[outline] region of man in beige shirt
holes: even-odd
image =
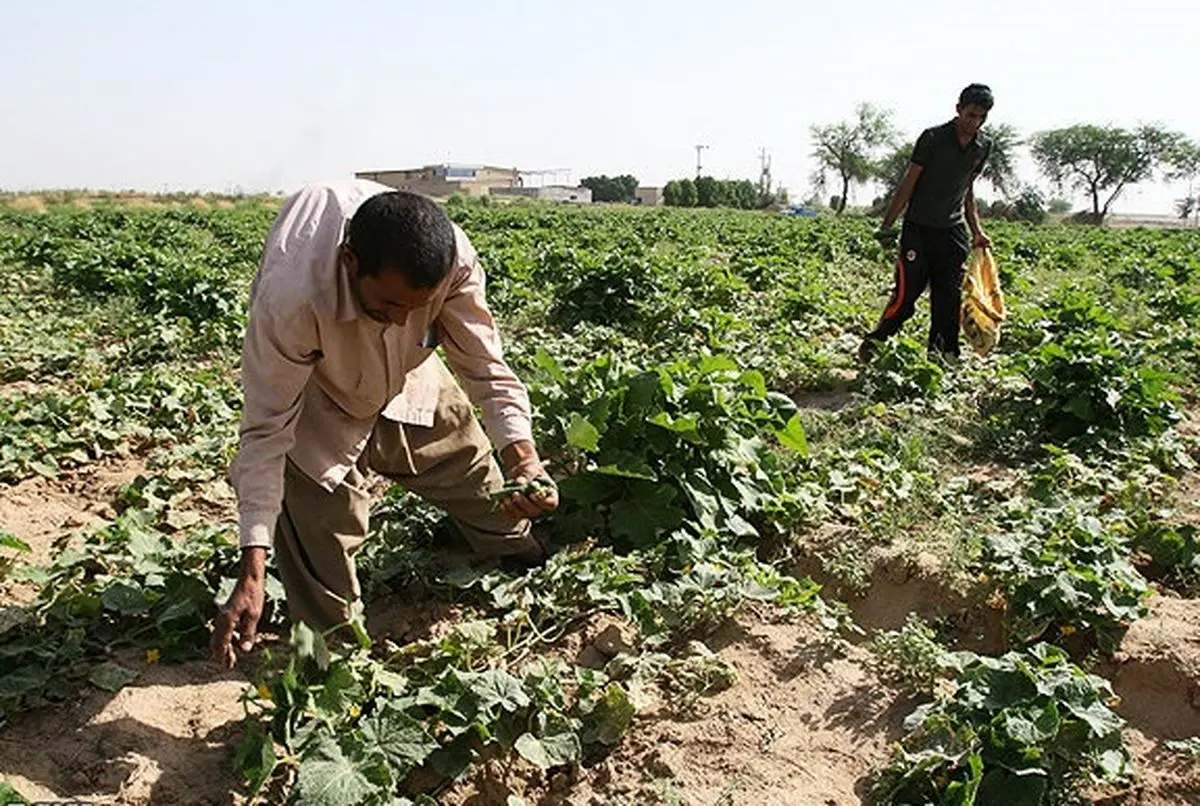
[[[263,605],[265,562],[273,545],[292,618],[321,630],[346,622],[360,605],[353,557],[368,532],[367,471],[379,472],[446,510],[476,552],[536,559],[543,553],[530,531],[530,519],[557,508],[557,491],[535,496],[515,494],[497,504],[490,497],[509,480],[519,484],[546,477],[532,438],[530,406],[525,388],[504,361],[500,338],[485,299],[483,270],[468,237],[430,200],[361,179],[308,186],[286,201],[268,236],[252,292],[242,363],[244,402],[239,451],[230,472],[238,497],[243,572],[217,620],[212,647],[217,658],[232,664],[235,630],[242,652],[251,649]],[[434,351],[443,350],[465,393]],[[487,435],[475,417],[472,402],[481,409]],[[494,445],[505,468],[503,475],[491,453]]]

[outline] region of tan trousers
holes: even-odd
[[[476,552],[492,556],[527,554],[538,551],[527,520],[516,521],[498,509],[488,495],[504,486],[503,474],[492,456],[491,446],[464,392],[447,371],[432,427],[405,425],[380,417],[357,467],[330,493],[287,461],[283,507],[274,532],[278,567],[292,620],[323,630],[347,621],[352,611],[361,608],[354,556],[367,536],[370,503],[366,477],[368,469],[384,475],[446,511]]]

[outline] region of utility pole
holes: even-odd
[[[763,147],[759,151],[760,167],[760,176],[759,187],[760,197],[765,198],[771,193],[771,158],[769,152]]]
[[[694,147],[696,150],[696,178],[699,179],[702,172],[702,166],[701,155],[702,151],[709,148],[709,146],[696,144]]]

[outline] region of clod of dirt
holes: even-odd
[[[1123,701],[1117,711],[1129,721],[1130,726],[1154,738],[1166,740],[1179,740],[1200,734],[1200,601],[1157,596],[1152,602],[1149,615],[1133,624],[1123,640],[1118,657],[1123,659],[1112,672],[1113,688]]]
[[[613,623],[604,628],[592,643],[599,652],[610,658],[622,653],[629,653],[633,651],[632,641],[627,637],[626,632],[620,624]]]

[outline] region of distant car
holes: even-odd
[[[809,218],[813,218],[818,217],[819,213],[817,211],[800,206],[790,206],[780,210],[781,214],[791,216]]]

